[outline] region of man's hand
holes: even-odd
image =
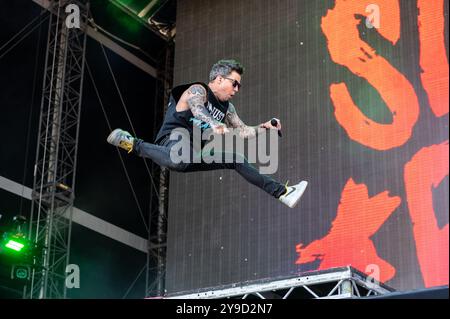
[[[241,138],[253,138],[258,134],[265,133],[267,129],[274,129],[278,130],[279,137],[281,134],[281,122],[277,119],[273,119],[265,123],[260,124],[257,126],[248,126],[242,122],[242,121],[238,116],[235,109],[233,104],[229,102],[229,107],[226,115],[225,122],[229,127],[235,128],[239,130],[239,134]],[[276,126],[272,125],[271,122],[272,120],[276,120],[277,124]]]
[[[272,129],[281,130],[281,123],[279,119],[275,119],[277,123],[277,125],[275,126],[271,124],[272,119],[267,122],[260,124],[260,127],[268,129]]]
[[[214,133],[220,135],[222,135],[229,132],[229,130],[225,124],[221,123],[219,123],[211,125],[212,128]]]

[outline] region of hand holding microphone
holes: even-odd
[[[278,131],[278,136],[281,137],[282,137],[281,129],[281,125],[279,120],[275,118],[274,118],[269,121],[261,124],[260,123],[260,127],[267,129],[271,129],[276,128]]]
[[[275,127],[278,127],[279,123],[279,120],[275,119],[274,117],[270,122],[271,125]],[[281,129],[282,128],[278,129],[278,136],[281,137],[282,137]]]

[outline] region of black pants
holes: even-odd
[[[233,163],[227,163],[223,160],[222,163],[205,163],[203,159],[200,163],[173,163],[170,156],[171,147],[178,141],[171,140],[167,137],[161,141],[159,145],[145,142],[139,139],[135,139],[133,150],[134,153],[141,157],[148,158],[161,166],[167,167],[168,169],[179,172],[185,172],[206,171],[224,169],[232,169],[236,171],[250,183],[262,189],[274,197],[279,198],[285,191],[285,186],[266,175],[260,174],[258,170],[247,161],[243,155],[237,154],[233,154]],[[191,154],[195,153],[191,146]]]

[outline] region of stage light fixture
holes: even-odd
[[[31,269],[32,269],[29,265],[25,265],[17,264],[18,265],[13,265],[11,269],[11,279],[19,281],[26,281],[30,280],[31,276]]]
[[[5,248],[7,248],[16,252],[20,252],[27,246],[26,243],[26,238],[25,238],[20,234],[13,234],[5,233],[3,243]]]
[[[30,241],[27,237],[22,230],[22,228],[26,222],[26,218],[20,215],[13,217],[11,225],[5,229],[1,235],[0,240],[0,252],[7,254],[18,256],[28,254],[32,245]]]

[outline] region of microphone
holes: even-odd
[[[271,125],[273,126],[277,126],[278,124],[277,120],[273,118],[271,121]],[[278,136],[281,137],[282,137],[282,135],[281,130],[278,130]]]

